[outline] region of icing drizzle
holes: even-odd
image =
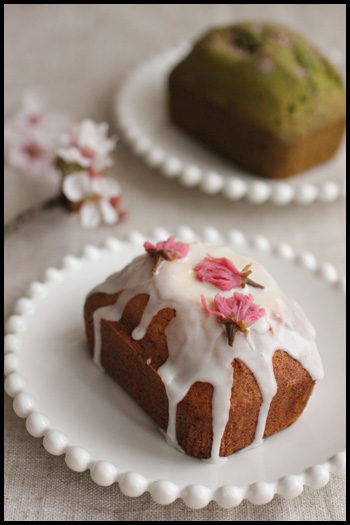
[[[213,384],[212,412],[213,426],[213,437],[211,461],[219,461],[221,440],[228,421],[231,402],[231,393],[234,377],[232,363],[236,358],[241,360],[254,374],[262,395],[262,401],[254,440],[248,448],[262,444],[266,421],[271,401],[277,390],[272,361],[275,350],[284,350],[301,363],[315,381],[323,378],[323,369],[316,345],[314,329],[297,303],[285,296],[271,276],[260,263],[246,256],[238,254],[228,247],[209,246],[203,243],[193,243],[184,257],[165,262],[153,273],[154,260],[146,254],[137,257],[120,272],[116,273],[91,291],[90,295],[100,292],[110,295],[121,292],[114,304],[97,309],[94,313],[94,361],[101,369],[101,319],[119,321],[128,302],[140,293],[150,295],[139,325],[132,331],[132,338],[139,341],[143,338],[153,317],[163,308],[174,308],[177,315],[170,321],[165,330],[169,356],[165,363],[159,367],[157,372],[163,381],[169,401],[169,415],[167,433],[167,440],[179,449],[176,437],[176,407],[196,381]],[[247,329],[247,333],[237,331],[232,348],[228,343],[224,324],[217,322],[215,316],[208,315],[201,304],[201,295],[212,302],[218,291],[217,287],[207,282],[200,282],[196,277],[195,267],[207,256],[209,250],[213,257],[225,257],[241,269],[250,264],[254,277],[264,288],[247,286],[236,288],[237,292],[253,296],[254,301],[265,310],[265,314]],[[220,292],[225,298],[232,297],[233,289]]]

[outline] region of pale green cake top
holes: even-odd
[[[190,54],[175,69],[172,73],[173,80],[218,106],[230,112],[238,113],[256,125],[286,139],[298,138],[327,123],[333,123],[345,116],[345,88],[341,77],[335,68],[307,39],[283,26],[271,23],[247,22],[212,30],[202,37],[194,46]]]

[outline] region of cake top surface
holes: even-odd
[[[245,295],[252,294],[256,302],[264,308],[270,308],[280,293],[280,289],[272,277],[260,263],[245,255],[239,254],[227,246],[213,246],[200,242],[192,244],[187,257],[183,260],[179,259],[175,259],[172,264],[165,265],[159,275],[160,286],[163,291],[169,298],[176,297],[197,303],[201,295],[203,295],[212,301],[217,293],[227,298],[231,296],[234,290]],[[199,280],[195,269],[208,255],[218,259],[225,258],[233,263],[239,272],[249,264],[255,281],[264,286],[264,289],[247,286],[243,288],[240,286],[234,287],[227,290],[219,288],[210,282]]]
[[[235,111],[240,110],[245,117],[250,117],[253,121],[272,132],[282,133],[287,137],[306,133],[325,119],[336,119],[345,114],[345,90],[340,74],[329,60],[303,36],[279,24],[256,22],[246,22],[211,30],[196,42],[190,55],[175,69],[177,77],[190,89],[195,90],[200,87],[202,96],[211,98],[218,104]]]
[[[232,365],[234,359],[241,359],[253,373],[259,386],[263,400],[260,410],[254,445],[261,444],[270,403],[277,390],[272,361],[275,350],[283,350],[300,362],[314,380],[323,378],[323,371],[315,340],[315,331],[298,304],[284,294],[268,271],[257,261],[247,256],[236,253],[231,247],[213,246],[199,242],[191,244],[176,242],[173,236],[166,241],[155,244],[145,243],[146,253],[137,257],[121,271],[111,276],[90,293],[120,294],[114,303],[100,308],[94,312],[95,342],[95,363],[100,364],[101,341],[100,320],[119,321],[128,302],[138,295],[147,294],[149,298],[139,324],[130,335],[135,340],[141,340],[145,335],[152,320],[162,309],[171,308],[177,313],[165,328],[169,357],[157,370],[165,386],[169,402],[169,413],[168,440],[176,445],[176,407],[196,381],[209,382],[214,386],[213,403],[213,433],[212,458],[218,458],[221,440],[228,418],[233,380]]]
[[[90,293],[100,292],[110,294],[122,292],[122,297],[118,302],[116,307],[121,317],[123,309],[129,300],[139,293],[151,295],[146,310],[152,311],[152,317],[161,309],[167,307],[174,308],[179,316],[181,310],[185,310],[190,317],[198,316],[198,329],[218,325],[215,315],[210,315],[210,310],[215,310],[215,300],[219,294],[224,304],[235,295],[245,303],[244,297],[249,297],[254,306],[263,310],[263,316],[249,326],[253,332],[267,333],[271,327],[277,323],[273,332],[278,332],[279,324],[286,325],[301,337],[313,342],[316,336],[313,327],[298,304],[286,296],[274,279],[261,263],[250,257],[236,252],[229,246],[213,246],[199,241],[191,244],[175,243],[186,247],[185,252],[170,258],[167,253],[157,258],[159,253],[168,251],[163,249],[165,242],[161,242],[154,246],[146,242],[146,253],[137,257],[120,272],[115,273]],[[149,315],[144,315],[144,321],[134,330],[133,337],[139,339],[144,336],[150,320]],[[223,336],[223,342],[228,343]],[[204,272],[203,265],[207,266]]]

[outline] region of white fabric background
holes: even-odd
[[[47,91],[54,109],[67,113],[77,120],[87,117],[112,122],[111,107],[114,93],[125,74],[138,62],[164,46],[192,38],[212,24],[253,17],[257,18],[282,21],[308,35],[323,50],[338,49],[345,53],[345,4],[273,4],[193,5],[23,4],[6,4],[5,9],[5,120],[12,113],[24,89],[42,85]],[[172,231],[180,224],[187,224],[199,231],[209,223],[224,233],[233,228],[242,229],[246,234],[263,233],[273,241],[288,241],[298,250],[311,250],[320,260],[332,262],[340,272],[345,272],[345,204],[341,201],[328,205],[317,204],[307,207],[292,205],[282,208],[270,205],[254,206],[245,202],[231,203],[220,197],[208,197],[196,190],[188,190],[143,166],[123,144],[118,144],[115,174],[123,187],[125,207],[129,210],[129,217],[123,224],[91,231],[82,230],[74,217],[59,209],[44,212],[5,239],[5,318],[9,315],[17,298],[24,294],[30,281],[40,279],[46,266],[58,266],[66,253],[79,254],[86,243],[100,244],[108,235],[122,236],[134,228],[146,233],[159,224]],[[116,485],[109,488],[97,487],[86,474],[73,473],[65,465],[63,458],[48,456],[39,440],[33,438],[26,432],[24,424],[12,411],[10,399],[5,395],[5,521],[230,521],[345,521],[345,481],[333,478],[325,488],[315,491],[307,488],[299,498],[290,502],[277,496],[271,503],[260,507],[244,502],[237,509],[223,510],[213,503],[201,511],[190,511],[180,500],[167,507],[157,506],[147,494],[135,499],[124,497]],[[30,205],[39,202],[54,191],[50,185],[27,179],[5,168],[5,222]]]

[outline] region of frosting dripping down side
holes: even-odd
[[[169,413],[167,433],[167,440],[179,449],[176,437],[176,415],[177,407],[195,382],[207,382],[213,386],[212,410],[213,428],[213,437],[211,461],[219,461],[221,440],[228,422],[234,376],[232,362],[239,358],[254,374],[262,395],[262,399],[254,441],[248,448],[262,444],[269,407],[277,390],[272,361],[275,350],[284,350],[301,363],[314,381],[323,378],[323,371],[315,340],[315,332],[300,307],[285,296],[271,276],[260,263],[246,256],[238,254],[228,247],[211,246],[201,243],[193,243],[186,257],[162,262],[153,274],[154,261],[147,254],[139,256],[121,271],[111,276],[102,284],[93,289],[90,295],[100,292],[110,295],[121,292],[115,304],[97,309],[94,313],[94,361],[100,368],[101,346],[101,319],[119,321],[128,302],[140,293],[150,295],[139,325],[132,332],[132,339],[140,340],[144,337],[153,318],[161,309],[170,308],[176,310],[176,316],[170,321],[165,330],[169,356],[167,360],[157,371],[165,386],[169,404]],[[248,295],[252,294],[255,302],[265,310],[265,315],[249,327],[247,336],[237,331],[232,348],[228,343],[224,325],[219,323],[203,309],[200,296],[204,295],[210,302],[219,290],[212,284],[198,281],[194,269],[210,251],[211,256],[228,258],[240,269],[250,264],[254,277],[264,288],[258,288],[247,285],[243,288],[220,292],[224,297],[230,297],[234,291]]]

